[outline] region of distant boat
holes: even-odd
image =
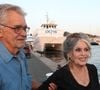
[[[96,42],[91,42],[91,45],[100,45]]]
[[[55,56],[53,55],[58,56],[62,55],[62,44],[63,42],[66,38],[64,34],[65,34],[65,31],[64,30],[57,27],[57,26],[58,25],[53,22],[48,22],[47,20],[47,22],[41,25],[41,27],[40,27],[34,31],[33,35],[34,43],[33,41],[34,51],[35,51],[42,54],[42,53],[47,56],[49,57],[50,54],[50,57]]]

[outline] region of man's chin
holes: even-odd
[[[18,45],[19,50],[20,49],[24,47],[25,45],[23,43],[22,45]]]

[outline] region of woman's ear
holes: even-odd
[[[71,51],[70,53],[69,51],[68,56],[71,57],[72,55]]]

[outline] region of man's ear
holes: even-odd
[[[3,33],[1,29],[0,30],[0,38],[3,37]]]

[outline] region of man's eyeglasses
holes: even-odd
[[[26,33],[27,32],[30,30],[30,27],[19,25],[14,25],[13,27],[2,24],[0,24],[0,25],[14,30],[14,32],[18,34],[22,32],[23,29]]]

